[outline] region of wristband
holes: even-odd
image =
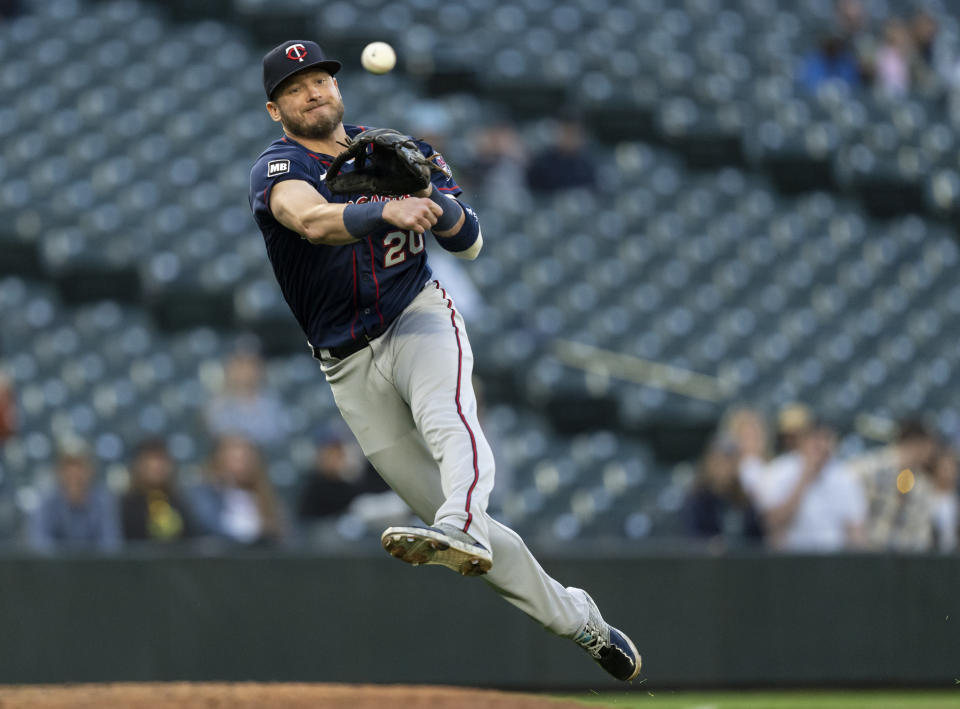
[[[343,211],[342,218],[346,231],[356,238],[361,239],[385,223],[382,218],[382,214],[385,202],[368,202],[361,204],[348,204]]]
[[[437,237],[437,241],[445,250],[456,253],[469,249],[480,238],[480,228],[477,216],[473,209],[468,204],[455,200],[457,204],[464,210],[464,223],[456,234],[445,237]],[[450,200],[444,197],[448,201],[455,202]]]
[[[453,228],[456,224],[463,212],[456,200],[447,197],[438,191],[435,185],[428,198],[442,208],[442,213],[433,227],[431,231],[447,231]]]

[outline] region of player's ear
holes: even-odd
[[[272,120],[276,122],[280,122],[281,118],[279,110],[277,105],[271,101],[266,102],[266,109],[270,116]]]

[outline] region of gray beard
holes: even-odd
[[[342,121],[344,113],[344,106],[341,100],[333,115],[324,118],[318,122],[310,123],[291,116],[282,116],[283,124],[287,131],[293,135],[313,140],[324,140],[329,138]]]

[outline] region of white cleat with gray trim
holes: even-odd
[[[429,564],[442,565],[465,576],[478,576],[489,572],[493,562],[491,553],[468,534],[451,525],[441,523],[433,527],[394,526],[386,529],[381,536],[382,547],[394,557],[413,565]]]

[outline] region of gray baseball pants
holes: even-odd
[[[470,534],[493,553],[493,568],[482,578],[500,595],[554,633],[570,638],[581,627],[589,612],[581,596],[570,592],[546,573],[516,533],[487,514],[486,507],[494,482],[494,457],[478,423],[476,400],[471,381],[473,358],[464,323],[451,298],[437,281],[431,281],[383,334],[361,350],[343,360],[321,358],[321,365],[340,411],[374,468],[426,524],[451,523]]]

